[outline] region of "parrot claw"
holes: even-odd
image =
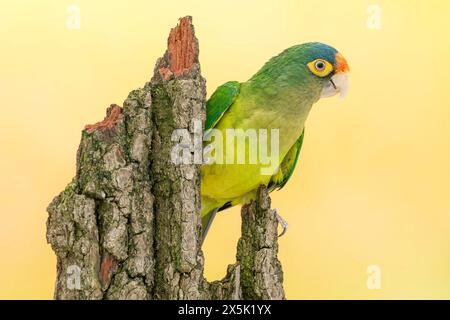
[[[274,215],[278,222],[282,227],[283,230],[282,231],[278,236],[279,237],[283,236],[287,231],[288,227],[288,223],[287,222],[284,218],[279,215],[278,210],[276,207],[274,210]]]

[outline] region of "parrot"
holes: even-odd
[[[275,164],[269,173],[261,174],[261,168],[265,165],[261,162],[251,163],[204,163],[201,167],[201,202],[202,240],[204,240],[214,218],[218,212],[236,205],[245,205],[256,198],[256,193],[260,185],[265,185],[269,192],[283,188],[290,179],[297,164],[305,133],[305,122],[312,107],[319,99],[340,94],[341,98],[345,97],[348,91],[348,74],[350,70],[345,57],[333,47],[319,42],[310,42],[290,47],[268,60],[257,73],[245,82],[229,81],[217,88],[206,103],[205,133],[213,129],[226,134],[226,130],[233,129],[278,130],[278,156]],[[283,229],[280,236],[286,232],[287,224],[275,208],[274,214]],[[245,150],[248,154],[248,145]],[[226,150],[222,150],[225,156]]]

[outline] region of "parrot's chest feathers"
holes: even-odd
[[[272,175],[276,173],[283,159],[302,133],[305,121],[310,110],[311,106],[293,101],[294,106],[286,104],[287,101],[274,101],[274,103],[255,106],[253,100],[247,101],[238,99],[226,115],[219,123],[216,128],[222,132],[225,138],[228,129],[240,129],[246,132],[253,131],[259,139],[261,132],[266,132],[267,140],[265,144],[268,161],[261,161],[261,155],[259,154],[257,163],[229,163],[225,162],[202,166],[202,195],[216,199],[237,199],[252,191],[262,184],[268,184]],[[249,155],[250,145],[245,145],[245,159],[250,159]],[[237,143],[232,152],[232,158],[236,157],[239,152]],[[227,159],[230,150],[223,148],[223,159]],[[261,141],[257,141],[257,145],[261,146]],[[261,147],[257,147],[259,152]]]
[[[279,141],[280,155],[284,156],[300,136],[303,131],[306,120],[312,106],[312,103],[304,103],[294,100],[289,101],[274,101],[273,103],[255,108],[250,107],[245,120],[240,124],[244,130],[253,128],[270,130],[275,128],[279,133]]]

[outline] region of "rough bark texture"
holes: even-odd
[[[198,57],[198,44],[190,17],[184,17],[170,33],[167,53],[157,61],[153,78],[143,88],[132,91],[121,107],[112,104],[104,120],[84,128],[77,156],[76,177],[48,206],[47,239],[57,256],[56,299],[284,299],[281,266],[277,258],[277,224],[266,188],[260,187],[257,200],[242,209],[242,235],[238,245],[236,263],[229,266],[224,280],[208,283],[203,276],[204,260],[200,245],[201,233],[200,206],[200,164],[174,164],[171,159],[173,129],[187,129],[190,135],[194,136],[193,120],[205,121],[205,81],[201,75]]]

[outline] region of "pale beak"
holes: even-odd
[[[332,76],[330,79],[324,86],[321,93],[321,98],[331,97],[339,93],[340,93],[340,98],[343,99],[347,95],[348,91],[349,84],[348,77],[348,72],[341,72]]]
[[[335,66],[335,74],[331,78],[324,86],[321,93],[321,97],[330,97],[340,93],[340,98],[343,99],[347,95],[349,86],[348,82],[348,73],[350,69],[345,58],[338,52],[335,56],[336,60]]]

